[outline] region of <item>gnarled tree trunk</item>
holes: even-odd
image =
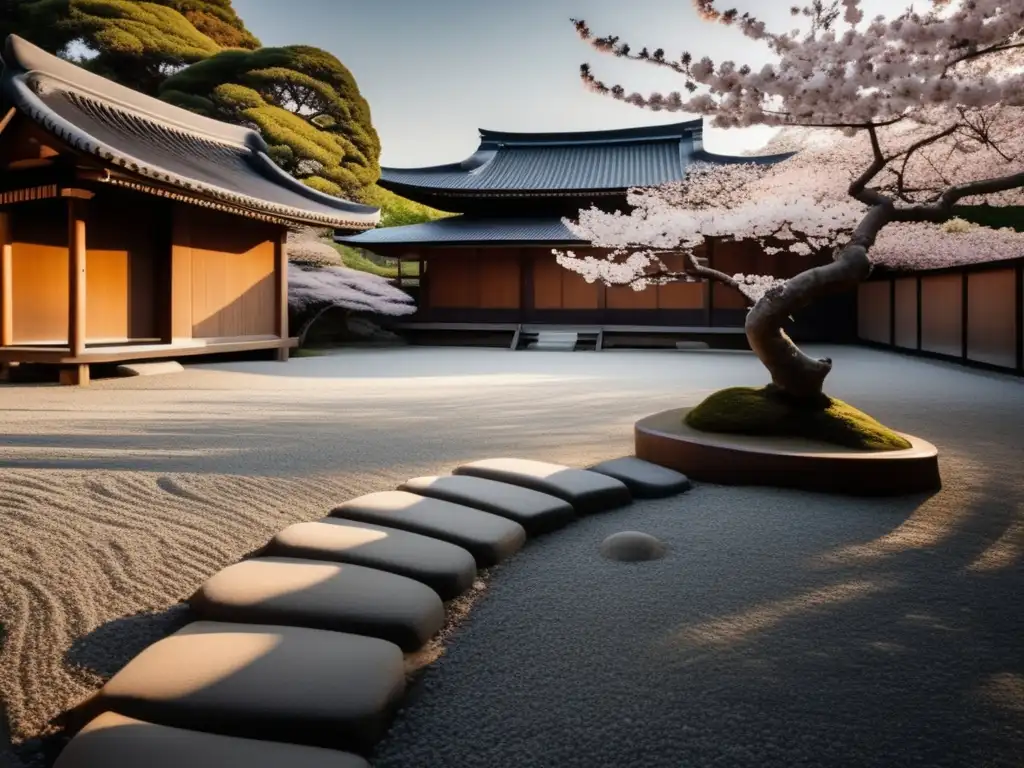
[[[750,310],[745,323],[746,336],[752,349],[771,374],[773,384],[785,395],[797,400],[815,400],[823,394],[823,382],[833,367],[830,358],[815,359],[802,352],[783,330],[783,324],[788,317],[817,299],[841,291],[854,289],[869,276],[871,269],[868,252],[878,233],[890,219],[892,208],[886,204],[871,209],[854,232],[850,242],[837,255],[832,263],[812,268],[787,281],[784,285],[769,290]]]

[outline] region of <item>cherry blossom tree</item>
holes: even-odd
[[[353,312],[391,316],[400,316],[414,313],[416,308],[412,298],[382,277],[341,266],[337,251],[321,238],[321,233],[313,229],[301,229],[289,234],[288,246],[290,263],[288,270],[289,306],[296,314],[305,318],[298,333],[299,345],[303,346],[310,329],[327,312],[337,308]]]
[[[807,304],[831,293],[853,289],[871,273],[871,250],[889,225],[918,225],[897,235],[891,248],[934,225],[954,219],[963,204],[1005,205],[1024,189],[1023,138],[1011,128],[1024,102],[1024,0],[933,0],[927,9],[864,21],[860,0],[817,0],[792,12],[807,19],[803,31],[775,33],[753,14],[720,9],[717,0],[693,0],[701,19],[735,28],[742,36],[766,45],[776,61],[757,69],[730,61],[696,60],[689,52],[672,59],[661,49],[636,51],[616,36],[595,37],[584,20],[572,20],[580,36],[599,52],[650,64],[679,74],[686,92],[639,94],[601,81],[587,63],[581,66],[582,81],[593,91],[643,108],[708,116],[715,127],[775,126],[838,131],[862,150],[833,152],[833,177],[851,173],[841,199],[819,188],[813,178],[798,178],[801,165],[812,152],[805,151],[773,170],[731,169],[723,179],[691,177],[691,189],[633,193],[650,238],[632,240],[607,232],[592,241],[623,250],[642,244],[648,248],[630,253],[631,268],[663,277],[653,259],[661,249],[693,249],[695,233],[703,237],[732,229],[762,240],[789,242],[788,248],[835,248],[834,259],[780,283],[700,273],[707,268],[690,258],[687,274],[732,281],[755,300],[745,322],[748,340],[780,391],[797,400],[818,398],[833,361],[811,358],[796,347],[783,330],[784,321]],[[653,199],[696,194],[697,203],[717,184],[744,192],[785,188],[794,196],[778,197],[772,216],[764,216],[754,200],[739,194],[707,212],[696,206],[698,226],[673,225]],[[607,224],[582,214],[581,227]]]

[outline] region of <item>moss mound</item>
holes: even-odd
[[[685,422],[690,427],[704,432],[795,437],[800,437],[868,451],[885,451],[906,449],[912,447],[907,440],[866,414],[841,401],[823,395],[818,401],[811,403],[793,401],[770,385],[762,388],[736,387],[722,390],[711,395],[686,415]]]

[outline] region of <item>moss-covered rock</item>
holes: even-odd
[[[762,388],[736,387],[722,390],[711,395],[686,414],[685,423],[694,429],[714,433],[800,437],[868,451],[902,450],[912,447],[907,440],[866,414],[841,401],[824,396],[815,402],[796,402],[786,397],[776,388],[770,385]]]

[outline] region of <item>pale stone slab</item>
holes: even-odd
[[[477,461],[459,467],[454,470],[455,475],[467,475],[516,485],[558,497],[570,503],[578,514],[589,514],[613,509],[629,504],[632,499],[629,489],[620,481],[602,474],[539,461],[510,458],[495,458]]]
[[[130,377],[160,375],[183,372],[184,368],[178,361],[163,361],[161,362],[140,363],[124,364],[117,367],[117,374],[122,377]]]
[[[276,535],[260,554],[268,556],[342,562],[383,570],[413,579],[427,585],[446,601],[465,593],[473,585],[477,572],[476,561],[467,550],[448,542],[395,528],[328,517],[321,521],[295,524]]]
[[[468,506],[512,520],[523,526],[528,535],[532,536],[552,531],[562,527],[576,518],[575,513],[571,504],[557,497],[509,484],[466,475],[420,477],[411,479],[399,486],[399,490]]]
[[[426,585],[403,576],[357,565],[302,559],[261,557],[243,561],[226,568],[206,581],[190,600],[192,608],[201,617],[208,620],[263,624],[281,624],[365,635],[393,642],[407,652],[418,650],[444,625],[445,613],[441,598]]]
[[[315,747],[225,736],[162,726],[129,718],[113,713],[105,713],[89,723],[62,751],[53,768],[259,768],[370,768],[370,764],[363,758],[353,754]]]
[[[480,568],[493,566],[509,557],[522,547],[526,539],[525,529],[517,523],[477,509],[437,499],[428,498],[402,491],[389,491],[365,495],[341,504],[329,514],[334,517],[398,528],[440,539],[464,548],[471,553]]]
[[[387,641],[351,634],[285,626],[235,624],[201,621],[189,625],[146,649],[72,714],[72,731],[107,711],[166,726],[239,737],[294,743],[368,753],[384,734],[405,690],[404,658],[399,647]]]
[[[691,488],[691,482],[683,473],[633,457],[624,457],[601,463],[590,468],[590,471],[610,476],[624,483],[636,498],[662,498],[685,492]]]

